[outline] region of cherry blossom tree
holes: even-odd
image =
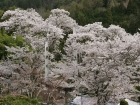
[[[65,9],[55,9],[51,10],[51,15],[49,16],[50,17],[45,20],[47,21],[51,24],[62,29],[63,29],[64,33],[70,33],[68,32],[73,31],[73,28],[78,26],[75,20],[73,20],[70,16],[69,18],[70,13],[69,12],[64,10]]]
[[[6,68],[8,65],[8,70],[12,71],[11,72],[12,78],[11,76],[12,79],[14,74],[16,76],[15,81],[9,81],[9,84],[16,84],[21,86],[13,86],[18,88],[18,93],[20,89],[23,90],[27,90],[25,91],[29,94],[27,95],[33,96],[33,91],[37,88],[41,88],[41,90],[43,86],[39,85],[40,84],[43,73],[45,66],[44,62],[45,60],[45,51],[45,44],[46,40],[54,49],[54,52],[58,50],[57,46],[59,45],[59,39],[62,38],[62,30],[59,28],[50,24],[45,22],[41,17],[36,11],[32,9],[24,10],[17,9],[13,11],[9,10],[5,12],[2,18],[3,19],[5,19],[5,21],[0,23],[0,27],[5,29],[7,32],[13,34],[13,37],[17,35],[22,35],[25,42],[23,47],[22,48],[18,47],[8,47],[7,45],[7,51],[10,52],[9,57],[8,55],[7,61],[3,61],[1,69],[2,71],[5,65]],[[48,48],[47,54],[52,58],[49,59],[53,59],[53,52],[50,53]],[[6,72],[7,69],[3,70]],[[46,72],[45,74],[45,79],[46,77]]]
[[[11,92],[22,93],[20,94],[25,93],[29,95],[27,96],[33,97],[34,95],[34,91],[37,89],[41,92],[42,89],[46,88],[43,82],[41,81],[45,82],[44,81],[42,77],[45,66],[46,66],[44,61],[47,59],[47,67],[49,70],[52,65],[51,69],[53,69],[50,71],[54,71],[57,66],[55,67],[56,62],[55,61],[55,54],[57,53],[61,53],[59,50],[60,39],[63,39],[64,34],[65,36],[64,30],[63,28],[59,28],[59,26],[54,26],[52,21],[51,20],[52,17],[49,18],[50,21],[46,20],[45,22],[41,17],[41,16],[32,9],[26,10],[21,10],[17,9],[13,11],[9,11],[11,10],[5,12],[2,18],[6,20],[5,21],[0,23],[0,27],[5,29],[9,34],[13,34],[13,37],[17,35],[22,35],[25,42],[23,47],[22,48],[18,47],[6,47],[8,52],[10,52],[10,53],[7,60],[1,62],[1,68],[0,68],[3,74],[7,74],[5,72],[11,71],[6,75],[9,76],[10,74],[7,84],[11,84],[9,88]],[[61,19],[66,22],[67,19],[67,23],[68,22],[65,27],[70,26],[71,21],[75,22],[73,20],[67,16],[64,16],[67,18]],[[45,80],[47,77],[48,73],[49,72],[45,71]],[[47,51],[45,52],[47,56],[46,57],[44,53],[45,49]],[[2,78],[3,81],[6,81],[6,78]],[[39,94],[40,93],[35,93],[35,94]],[[60,11],[59,9],[56,10]],[[77,23],[72,23],[75,24]]]
[[[90,24],[83,27],[79,27],[76,31],[76,34],[71,34],[67,40],[66,45],[67,45],[66,49],[67,53],[71,60],[69,60],[72,64],[72,60],[75,56],[79,59],[76,66],[77,66],[77,70],[83,83],[90,92],[90,94],[91,94],[95,95],[98,99],[97,103],[100,105],[105,105],[108,101],[117,102],[122,98],[130,98],[134,96],[135,94],[134,87],[136,84],[139,85],[139,81],[136,81],[139,74],[138,70],[139,66],[138,61],[139,63],[139,54],[140,56],[139,47],[139,33],[138,33],[134,35],[133,36],[128,33],[125,32],[125,30],[118,26],[111,25],[109,28],[103,28],[103,26],[99,23],[93,23],[95,24]]]

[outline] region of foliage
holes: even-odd
[[[25,9],[30,8],[34,8],[45,18],[47,18],[49,16],[50,12],[51,9],[58,8],[64,9],[68,10],[71,14],[70,16],[75,19],[78,23],[80,25],[85,25],[89,23],[98,22],[103,22],[103,26],[107,27],[108,26],[111,24],[119,25],[124,28],[125,28],[126,31],[132,33],[132,34],[137,32],[137,30],[140,25],[138,24],[136,24],[140,22],[139,13],[140,15],[140,10],[139,6],[140,4],[139,0],[134,0],[136,1],[130,0],[88,0],[75,0],[77,1],[71,0],[37,0],[39,1],[32,0],[28,1],[28,0],[21,1],[23,0],[2,0],[4,1],[0,2],[0,9],[5,11],[11,9],[16,8],[12,5]],[[133,22],[133,18],[129,18],[130,16],[131,15],[135,15],[133,16],[137,19],[134,21]],[[110,8],[110,11],[108,11],[108,8]],[[109,16],[106,16],[106,12],[107,14]],[[106,17],[106,19],[103,18]],[[127,3],[128,1],[128,5]]]
[[[7,96],[0,96],[0,105],[42,105],[38,103],[40,102],[36,99],[33,99],[23,95],[11,95]]]
[[[120,103],[120,105],[128,105],[128,102],[124,100],[121,100]]]
[[[24,45],[24,41],[21,36],[16,36],[16,38],[14,38],[11,36],[7,35],[5,31],[3,30],[1,30],[0,35],[0,59],[4,59],[3,58],[5,59],[7,57],[7,53],[8,53],[6,50],[5,46],[9,46],[9,47],[13,46],[14,47],[18,46],[23,47]]]
[[[138,100],[136,101],[140,102],[140,95],[139,97],[140,90],[140,86],[135,86],[135,88],[137,91],[138,97],[137,95]]]

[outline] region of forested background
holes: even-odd
[[[2,15],[3,11],[4,11],[18,7],[25,9],[30,8],[35,8],[37,12],[38,12],[45,18],[47,18],[49,15],[51,9],[60,8],[62,8],[70,12],[70,16],[77,21],[79,25],[85,25],[89,23],[98,22],[103,22],[103,26],[107,27],[111,24],[113,24],[121,26],[123,29],[124,27],[126,31],[133,34],[134,33],[138,31],[138,27],[140,26],[140,1],[138,0],[0,0],[0,6],[1,12],[0,10],[0,15]]]

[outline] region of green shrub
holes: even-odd
[[[123,100],[121,100],[120,103],[120,105],[129,105],[127,101]]]
[[[20,36],[16,36],[16,38],[12,38],[14,37],[12,35],[8,35],[5,31],[1,29],[0,32],[0,60],[3,59],[5,59],[7,56],[8,52],[6,51],[6,47],[4,46],[7,46],[12,47],[10,46],[17,47],[15,46],[23,47],[24,45],[24,38],[23,40],[22,36],[18,35]]]
[[[43,105],[39,103],[37,99],[33,99],[23,95],[14,95],[10,96],[1,96],[0,99],[0,105]]]

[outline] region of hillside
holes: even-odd
[[[43,16],[43,18],[47,18],[49,16],[50,12],[51,9],[60,8],[62,8],[70,12],[70,16],[77,21],[79,25],[85,25],[89,23],[100,22],[102,22],[105,27],[107,27],[111,24],[119,25],[124,28],[125,28],[126,31],[132,33],[132,34],[138,31],[138,27],[140,27],[140,1],[138,0],[132,1],[134,0],[0,0],[0,9],[3,10],[13,9],[17,7],[24,8],[22,9],[32,8],[36,9],[36,10],[39,14]]]

